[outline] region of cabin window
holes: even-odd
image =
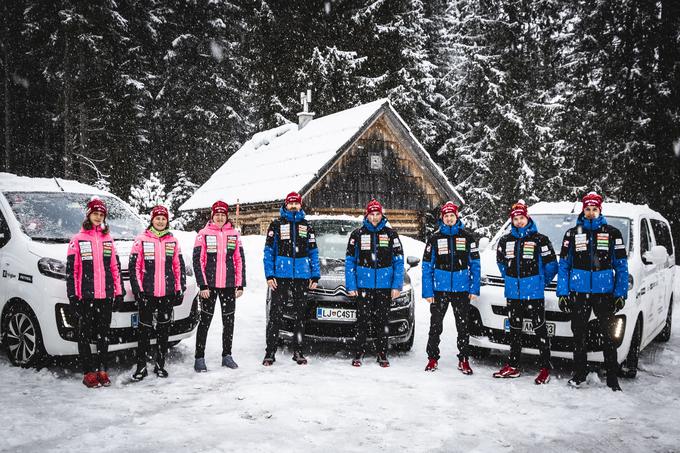
[[[369,154],[370,164],[370,169],[375,171],[379,171],[383,169],[383,166],[382,155],[378,153],[371,153]]]

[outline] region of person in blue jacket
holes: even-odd
[[[469,323],[470,301],[479,296],[480,290],[480,259],[477,242],[473,234],[465,229],[465,225],[458,217],[458,207],[449,200],[440,209],[439,229],[428,239],[424,252],[422,270],[422,296],[430,305],[430,328],[427,346],[428,362],[424,371],[436,371],[440,355],[439,343],[443,327],[443,320],[450,303],[454,314],[457,332],[458,368],[465,376],[473,373],[469,363]]]
[[[614,391],[621,391],[618,381],[618,366],[617,353],[612,336],[614,318],[614,314],[624,308],[628,290],[628,268],[626,248],[621,232],[616,228],[608,224],[605,217],[601,215],[603,198],[595,192],[591,192],[582,198],[583,210],[577,220],[577,225],[566,232],[560,254],[557,293],[560,310],[571,314],[571,326],[574,342],[574,374],[568,385],[579,387],[586,381],[587,343],[588,322],[592,311],[598,320],[607,375],[607,385]]]
[[[396,231],[387,226],[388,220],[383,214],[383,207],[373,198],[366,207],[363,226],[353,231],[348,240],[345,265],[345,283],[349,296],[357,298],[357,312],[355,340],[355,357],[352,362],[353,366],[360,367],[366,350],[366,343],[369,321],[373,326],[376,336],[377,361],[381,367],[390,367],[387,355],[389,328],[388,319],[391,301],[399,297],[403,286],[404,274],[403,248]]]
[[[304,330],[307,305],[307,290],[316,288],[320,275],[320,268],[316,238],[313,228],[305,219],[305,213],[302,209],[302,198],[298,193],[292,192],[286,196],[284,203],[280,210],[280,218],[273,221],[268,227],[264,251],[264,270],[268,286],[271,291],[271,301],[266,333],[266,350],[263,365],[270,366],[274,364],[280,327],[283,317],[284,306],[290,301],[295,308],[295,333],[294,337],[295,347],[293,358],[300,366],[308,363],[303,353]]]
[[[538,232],[536,225],[529,216],[527,206],[523,200],[520,200],[511,207],[510,217],[512,224],[510,232],[499,240],[497,251],[497,264],[505,283],[505,295],[507,302],[509,327],[510,351],[508,362],[497,372],[492,375],[496,378],[515,378],[520,376],[519,363],[522,347],[523,319],[531,319],[533,330],[539,342],[541,369],[534,381],[537,384],[546,384],[550,378],[550,343],[545,318],[544,288],[553,280],[558,270],[557,258],[553,247],[548,237]]]

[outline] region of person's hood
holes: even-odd
[[[305,218],[305,212],[301,209],[300,211],[294,212],[287,210],[283,205],[280,209],[280,216],[285,219],[291,222],[299,222]]]
[[[528,236],[532,235],[538,232],[537,228],[533,220],[530,219],[525,227],[520,228],[513,226],[511,228],[511,234],[516,238],[521,239]]]
[[[373,226],[373,224],[369,221],[367,217],[364,218],[363,223],[366,228],[371,232],[376,232],[382,230],[385,226],[387,224],[388,220],[384,215],[383,217],[377,226]]]
[[[447,236],[453,236],[459,233],[465,229],[465,224],[458,218],[455,224],[451,226],[447,226],[440,218],[438,221],[439,231],[443,234]]]
[[[598,229],[602,226],[608,224],[606,219],[602,214],[595,219],[591,220],[586,219],[584,214],[582,212],[578,217],[577,222],[577,226],[581,226],[583,229],[592,231]]]

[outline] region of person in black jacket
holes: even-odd
[[[387,226],[387,219],[383,214],[383,209],[379,202],[374,199],[367,204],[363,226],[353,231],[349,238],[346,254],[345,269],[346,288],[350,297],[357,297],[357,313],[355,347],[355,357],[351,364],[357,367],[361,366],[366,347],[366,341],[369,322],[373,325],[377,339],[377,360],[381,367],[390,367],[387,355],[389,329],[388,318],[391,300],[399,297],[403,286],[404,274],[403,248],[396,231]]]

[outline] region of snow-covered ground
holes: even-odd
[[[289,359],[289,350],[279,351],[275,366],[266,369],[260,365],[264,351],[265,285],[261,262],[263,237],[253,236],[244,238],[248,262],[248,289],[238,301],[233,355],[240,365],[238,371],[219,368],[221,321],[215,316],[209,336],[206,358],[210,372],[198,375],[192,370],[194,339],[181,343],[173,351],[168,367],[171,376],[166,380],[150,377],[142,382],[124,385],[134,365],[129,360],[111,370],[113,387],[91,390],[82,386],[79,370],[54,367],[37,371],[12,367],[4,356],[0,360],[0,450],[16,452],[57,451],[262,451],[410,451],[582,452],[591,451],[642,452],[680,452],[680,310],[675,310],[673,338],[666,344],[654,343],[643,352],[638,379],[621,381],[624,392],[615,394],[594,377],[589,389],[573,390],[566,386],[570,373],[569,363],[557,362],[556,375],[548,385],[539,387],[532,384],[537,367],[530,359],[523,364],[526,375],[511,381],[495,381],[491,376],[505,358],[499,354],[472,363],[475,375],[465,377],[456,370],[455,330],[452,313],[447,314],[439,372],[423,373],[429,316],[427,304],[418,298],[416,338],[412,352],[391,357],[392,367],[383,370],[370,360],[361,369],[350,367],[350,356],[344,352],[311,352],[309,366],[298,366]],[[404,239],[407,254],[421,256],[422,243]],[[412,271],[416,293],[420,294],[420,267]]]

